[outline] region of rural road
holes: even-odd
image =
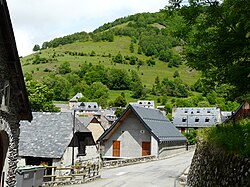
[[[111,169],[105,169],[101,171],[101,178],[88,183],[77,185],[71,185],[65,187],[175,187],[175,180],[191,163],[194,151],[188,151],[188,152],[169,158],[161,160],[145,163],[133,165]]]

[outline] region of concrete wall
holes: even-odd
[[[159,145],[159,157],[161,158],[171,155],[181,152],[184,152],[182,151],[186,150],[186,143],[184,142],[161,142]]]
[[[151,137],[151,155],[155,155],[157,158],[158,154],[158,148],[159,150],[158,146],[158,142],[152,135]]]
[[[189,172],[188,179],[188,186],[197,187],[216,187],[214,186],[223,187],[250,187],[250,159],[248,158],[242,157],[235,154],[230,154],[221,149],[217,148],[210,144],[202,141],[197,144],[197,146]]]
[[[145,127],[138,119],[133,113],[130,113],[124,121],[120,125],[116,130],[114,134],[105,142],[104,156],[107,157],[112,157],[113,152],[113,148],[112,146],[113,140],[119,140],[120,142],[120,157],[126,158],[127,157],[138,157],[142,156],[142,142],[145,141],[150,142],[151,140],[151,136],[147,129]],[[144,134],[141,133],[141,130],[144,130]]]

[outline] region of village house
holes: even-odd
[[[73,118],[72,113],[59,113],[37,112],[33,112],[33,120],[31,123],[26,121],[21,121],[20,130],[19,158],[18,166],[33,165],[39,165],[42,163],[46,163],[51,166],[55,166],[60,167],[70,166],[78,160],[86,160],[96,158],[98,157],[98,153],[91,131],[86,128],[79,120]]]
[[[173,121],[173,123],[177,129],[178,128],[181,132],[185,132],[187,129],[192,128],[196,129],[210,127],[216,124],[220,124],[224,118],[223,118],[219,107],[186,107],[180,108],[174,107],[172,111]]]
[[[129,105],[120,118],[117,119],[109,129],[105,131],[98,141],[99,141],[102,148],[102,154],[103,158],[108,159],[123,158],[140,157],[149,155],[153,155],[157,157],[163,157],[170,154],[170,152],[177,152],[184,149],[187,140],[174,126],[159,110],[155,109],[142,107],[137,105]]]
[[[241,119],[250,118],[250,103],[247,101],[244,102],[237,108],[235,112],[232,112],[232,114],[229,118],[224,121],[224,123],[233,122],[241,120]]]
[[[77,93],[76,95],[72,97],[69,101],[69,105],[68,103],[69,107],[69,109],[71,109],[75,107],[76,104],[77,106],[78,100],[79,99],[83,97],[83,94],[81,93]]]
[[[153,100],[138,100],[138,101],[134,103],[129,103],[132,105],[136,105],[141,106],[147,108],[155,108],[155,105]]]
[[[83,126],[87,128],[91,133],[92,131],[93,138],[95,142],[98,140],[98,139],[103,133],[105,129],[104,128],[101,124],[101,123],[96,117],[92,116],[88,117],[84,117],[78,116],[77,118]]]
[[[83,116],[93,116],[100,113],[101,108],[99,106],[97,102],[79,102],[74,106],[75,107],[71,109],[74,110],[75,110],[76,114]]]
[[[17,50],[13,31],[9,13],[7,5],[6,0],[1,0],[0,3],[0,154],[0,185],[11,187],[16,187],[16,172],[17,164],[16,166],[18,150],[19,138],[19,124],[20,120],[32,121],[32,115],[29,104],[28,97],[25,86],[23,75],[19,58]]]

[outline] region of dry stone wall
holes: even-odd
[[[236,155],[227,153],[223,150],[216,148],[207,142],[201,140],[197,145],[197,147],[192,162],[189,172],[188,179],[187,183],[189,187],[250,187],[250,159]]]

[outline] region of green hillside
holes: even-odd
[[[165,108],[170,112],[173,105],[182,106],[215,106],[220,105],[222,109],[227,110],[232,109],[239,104],[235,102],[227,102],[225,98],[230,92],[230,88],[227,84],[216,86],[217,82],[211,81],[209,76],[214,76],[204,71],[203,65],[199,66],[199,60],[203,60],[205,65],[207,65],[203,58],[208,54],[201,49],[207,44],[205,42],[203,46],[196,48],[200,38],[192,38],[193,34],[198,32],[194,26],[199,26],[199,16],[207,9],[200,5],[187,7],[183,7],[180,9],[163,9],[156,13],[141,13],[118,19],[113,22],[104,24],[91,33],[81,32],[58,38],[34,46],[34,53],[21,59],[23,70],[29,85],[28,92],[34,94],[41,93],[40,89],[46,88],[49,96],[55,101],[67,101],[78,92],[83,92],[86,101],[97,101],[102,107],[111,106],[123,106],[125,102],[135,101],[139,99],[151,99],[155,101],[157,105],[165,105]],[[191,69],[186,65],[187,61],[192,68],[201,69],[203,73],[208,75],[207,79],[201,78],[201,73]],[[201,48],[200,59],[196,58],[196,49],[198,52]],[[187,43],[194,40],[192,48]],[[197,61],[198,67],[193,63]],[[34,101],[40,100],[37,97]],[[189,54],[183,52],[189,51]]]
[[[136,65],[112,63],[112,57],[120,53],[123,55],[133,56],[137,57],[145,62],[151,58],[144,55],[140,55],[136,53],[130,53],[129,46],[131,42],[130,37],[124,36],[116,36],[113,42],[100,41],[98,42],[91,41],[85,42],[77,42],[70,44],[65,45],[54,48],[45,49],[28,56],[21,58],[21,61],[24,73],[31,72],[34,79],[41,80],[45,76],[53,72],[57,72],[57,68],[61,64],[65,62],[69,62],[72,70],[77,70],[81,64],[86,62],[95,65],[101,64],[108,68],[115,68],[129,70],[136,70],[142,81],[145,86],[151,89],[157,75],[161,80],[166,77],[173,80],[173,75],[175,71],[178,71],[181,79],[185,80],[188,85],[193,85],[200,75],[196,72],[192,70],[183,64],[179,67],[175,67],[169,68],[167,63],[164,62],[157,59],[155,59],[156,65],[152,66],[148,66],[146,63],[138,68],[138,66]],[[50,62],[36,64],[32,64],[35,58],[37,54],[41,58],[45,58]],[[68,54],[67,52],[72,52],[83,53],[88,54],[85,56],[79,56],[81,55],[73,56]],[[95,52],[95,56],[89,56],[93,50]],[[135,45],[135,49],[138,49],[138,45],[139,44]],[[51,71],[50,73],[45,71],[47,70]]]

